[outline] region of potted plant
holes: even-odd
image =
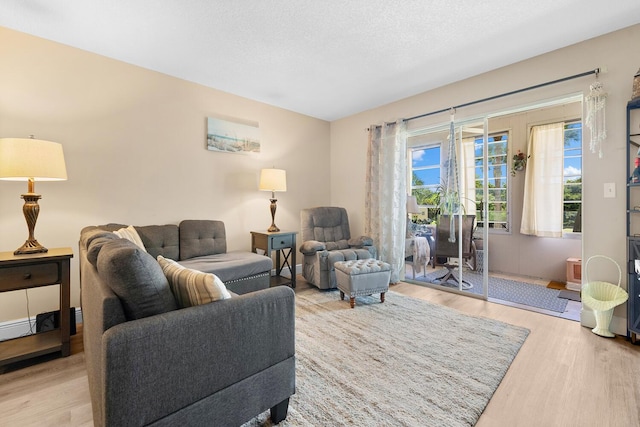
[[[519,150],[518,151],[513,157],[513,161],[512,165],[511,174],[513,176],[515,176],[517,171],[521,171],[525,169],[527,161],[530,156],[527,156]]]

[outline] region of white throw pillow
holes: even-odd
[[[113,232],[119,237],[126,239],[132,242],[138,246],[146,252],[146,249],[141,239],[134,226],[131,225],[125,228],[121,228]]]
[[[219,300],[231,298],[231,295],[222,281],[216,275],[187,268],[172,260],[159,255],[157,259],[168,281],[178,305],[182,308],[204,304]]]

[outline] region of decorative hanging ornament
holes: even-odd
[[[589,148],[592,153],[598,153],[599,158],[603,158],[602,144],[605,140],[607,136],[606,129],[606,100],[608,95],[604,90],[602,85],[598,80],[590,86],[590,92],[586,99],[587,112],[586,119],[586,124],[590,131],[590,141]]]
[[[456,154],[455,115],[455,109],[451,107],[450,114],[450,122],[448,152],[445,163],[446,167],[446,182],[443,194],[440,195],[441,201],[441,213],[445,215],[449,215],[449,229],[450,231],[448,240],[451,244],[456,242],[455,220],[454,214],[458,213],[460,207],[459,194],[459,190],[458,167]]]
[[[634,99],[640,98],[640,68],[636,74],[635,73],[633,84],[632,100],[636,100]]]

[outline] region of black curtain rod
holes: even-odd
[[[582,77],[594,74],[598,74],[600,72],[600,68],[596,68],[596,69],[570,76],[524,88],[477,100],[469,102],[452,107],[431,112],[404,119],[405,122],[449,111],[452,109],[456,109],[484,102],[511,95],[558,83]]]

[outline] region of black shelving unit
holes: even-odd
[[[632,342],[636,344],[640,335],[640,182],[633,182],[633,175],[635,168],[635,158],[639,156],[640,144],[640,99],[635,99],[627,103],[627,192],[626,196],[628,260],[627,264],[628,280],[628,290],[629,298],[627,304],[628,309],[627,316],[627,335]]]

